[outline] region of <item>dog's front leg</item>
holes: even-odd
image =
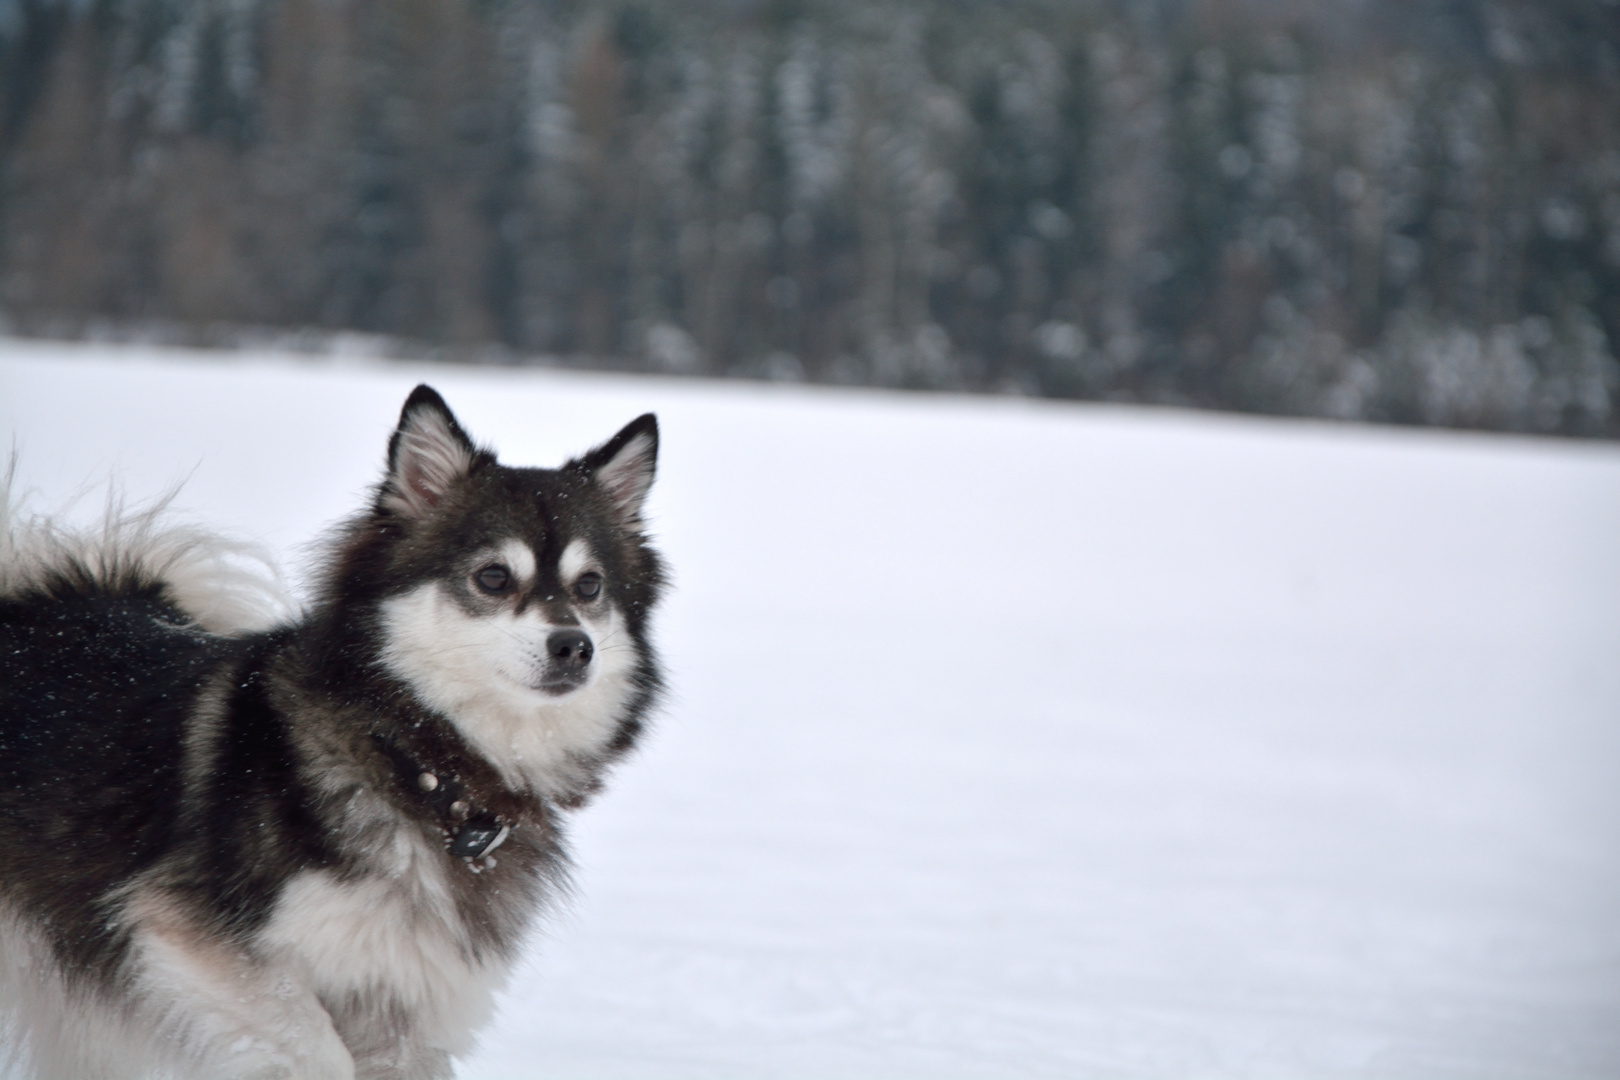
[[[142,920],[134,928],[127,973],[136,995],[137,1018],[152,1032],[158,1050],[181,1075],[202,1080],[355,1080],[355,1066],[328,1013],[312,993],[291,975],[213,937],[198,934],[182,921],[165,918]]]
[[[366,1046],[355,1046],[356,1080],[451,1080],[454,1074],[449,1055],[441,1050],[421,1046],[404,1038],[390,1047]]]
[[[341,1000],[327,1002],[335,1026],[354,1059],[356,1080],[451,1080],[454,1074],[450,1053],[426,1039],[422,1031],[424,1017],[401,1002],[377,995],[347,994]]]

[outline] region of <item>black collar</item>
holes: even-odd
[[[450,855],[477,861],[488,855],[506,839],[513,824],[496,813],[474,806],[465,796],[465,786],[453,770],[429,768],[387,735],[374,732],[371,737],[392,763],[396,774],[404,788],[433,810],[446,837],[446,849]]]

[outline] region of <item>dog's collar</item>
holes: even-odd
[[[389,737],[380,733],[373,733],[372,738],[391,761],[402,784],[435,811],[446,837],[446,849],[450,855],[478,861],[489,855],[507,839],[513,825],[500,815],[474,806],[465,796],[465,788],[454,771],[429,768]]]

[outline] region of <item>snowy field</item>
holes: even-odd
[[[655,735],[575,824],[578,900],[549,923],[466,1078],[473,1080],[880,1080],[899,1078],[1609,1078],[1620,1076],[1620,447],[1062,404],[335,360],[0,342],[0,438],[20,448],[20,486],[51,508],[113,473],[137,496],[183,481],[187,515],[272,546],[294,566],[324,525],[360,505],[404,396],[421,379],[440,388],[470,430],[516,464],[556,464],[647,408],[659,411],[665,442],[652,516],[678,580],[659,627],[676,690]]]

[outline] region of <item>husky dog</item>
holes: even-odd
[[[606,443],[555,470],[505,467],[471,441],[438,394],[421,385],[407,399],[371,506],[340,529],[307,614],[267,629],[248,629],[239,586],[206,536],[165,529],[150,516],[111,520],[99,535],[73,533],[43,521],[0,521],[0,1069],[56,1080],[160,1076],[226,1080],[450,1077],[452,1057],[467,1051],[539,910],[565,883],[561,814],[596,792],[607,764],[630,749],[661,686],[646,624],[665,575],[643,532],[640,510],[654,475],[658,436],[653,415],[638,417]]]

